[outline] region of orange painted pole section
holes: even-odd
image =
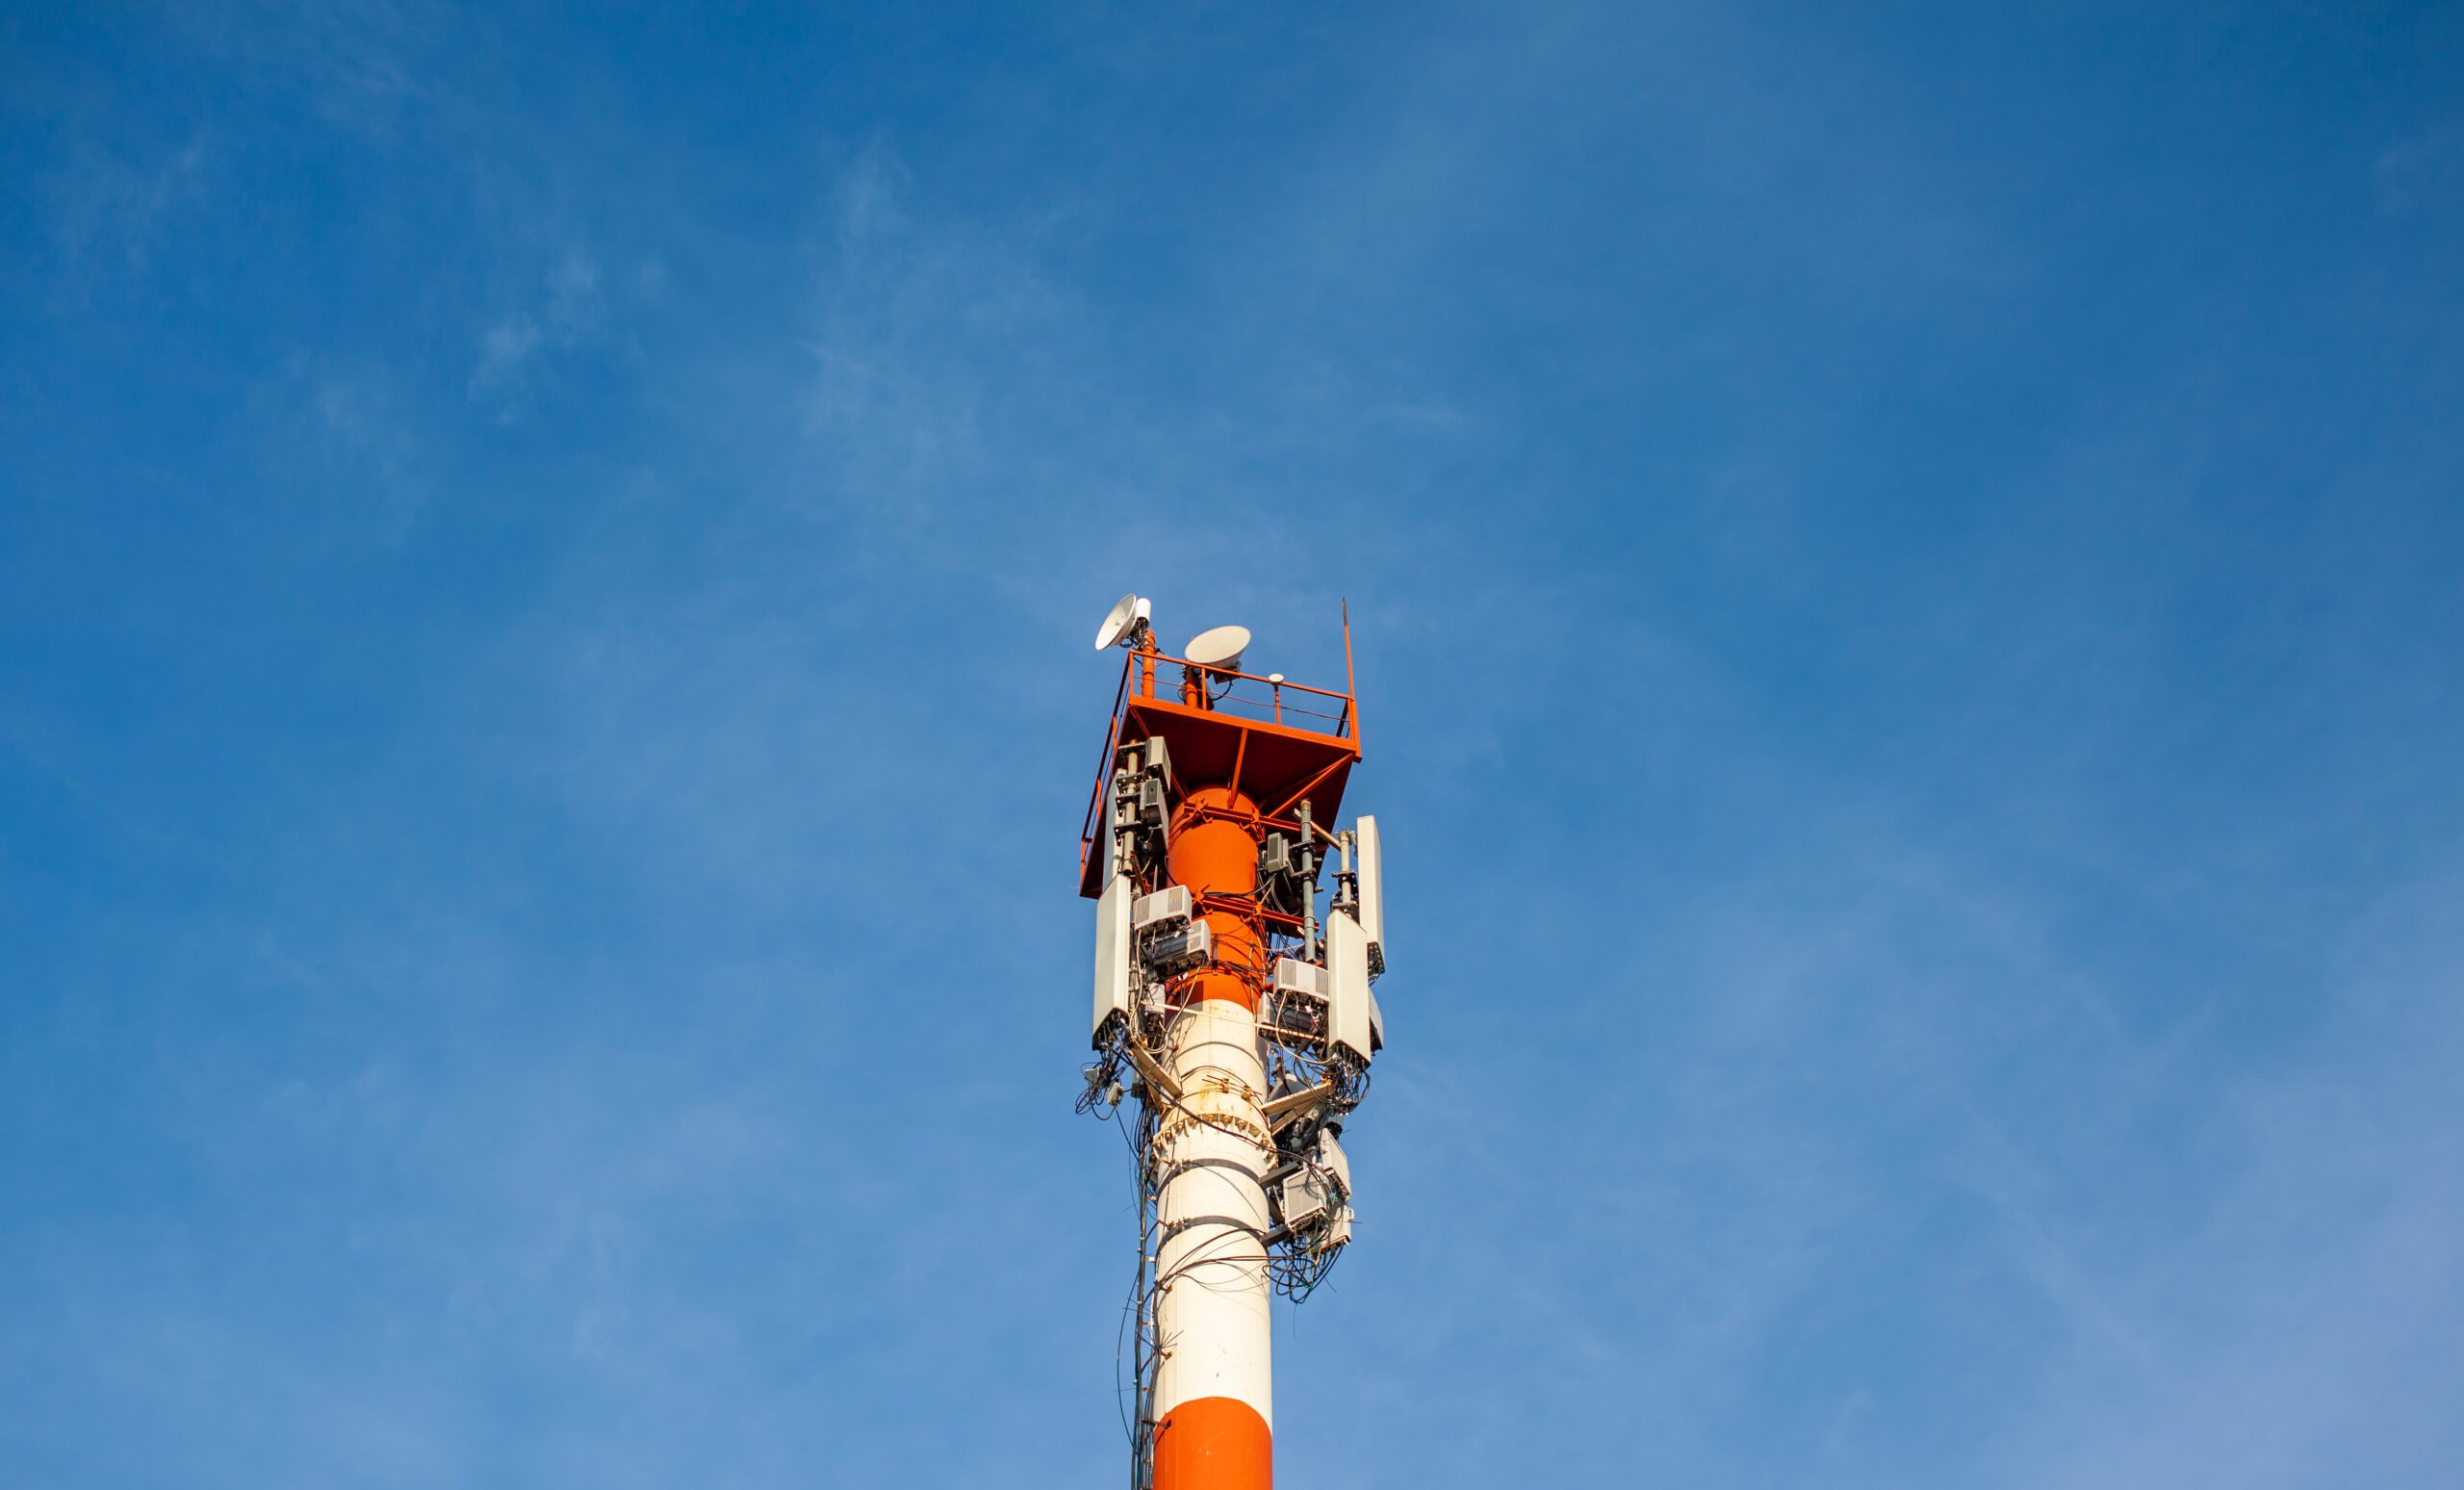
[[[1209,814],[1221,810],[1255,816],[1255,803],[1226,786],[1206,786],[1190,792],[1178,810],[1166,860],[1171,883],[1188,887],[1195,895],[1255,897],[1259,842],[1241,824]],[[1256,981],[1264,976],[1266,961],[1260,930],[1248,917],[1219,910],[1202,917],[1214,939],[1216,963],[1187,978],[1179,987],[1192,999],[1231,999],[1253,1011],[1257,1002]]]
[[[1250,1404],[1230,1397],[1211,1397],[1185,1402],[1164,1414],[1157,1429],[1153,1484],[1156,1490],[1270,1490],[1272,1479],[1271,1427]]]

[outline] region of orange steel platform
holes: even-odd
[[[1254,811],[1206,813],[1235,817],[1256,835],[1278,830],[1305,839],[1295,814],[1304,802],[1321,829],[1336,820],[1348,778],[1362,754],[1347,620],[1345,630],[1347,687],[1342,693],[1192,662],[1152,650],[1134,650],[1125,657],[1108,735],[1082,833],[1080,891],[1087,899],[1099,897],[1105,878],[1104,802],[1119,746],[1158,736],[1164,741],[1171,768],[1170,806],[1176,809],[1201,787],[1228,787],[1234,797],[1255,804]],[[1181,671],[1172,694],[1158,692],[1159,669]]]

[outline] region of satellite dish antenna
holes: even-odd
[[[1096,635],[1095,648],[1099,653],[1132,636],[1148,612],[1148,603],[1133,593],[1125,594],[1107,615]]]
[[[1189,643],[1185,655],[1186,661],[1210,669],[1230,672],[1239,672],[1243,655],[1251,640],[1251,632],[1245,628],[1237,625],[1218,627],[1201,633]]]

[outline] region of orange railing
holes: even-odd
[[[1156,653],[1153,661],[1201,673],[1207,684],[1207,698],[1194,706],[1343,738],[1351,738],[1352,700],[1347,693],[1211,667],[1204,667]],[[1161,691],[1155,691],[1141,694],[1183,703],[1178,686],[1168,694]],[[1140,673],[1142,685],[1147,675]]]

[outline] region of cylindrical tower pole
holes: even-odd
[[[1257,989],[1266,964],[1262,937],[1252,918],[1219,910],[1206,913],[1217,962],[1175,985],[1168,1058],[1183,1095],[1164,1110],[1152,1152],[1159,1185],[1156,1329],[1160,1356],[1154,1399],[1154,1490],[1269,1490],[1271,1484],[1270,1295],[1266,1239],[1270,1223],[1263,1180],[1274,1154],[1263,1111],[1267,1087],[1257,1024]],[[1226,784],[1190,790],[1178,811],[1166,861],[1170,879],[1197,895],[1255,896],[1258,844],[1247,825],[1219,814],[1254,815],[1254,804]]]

